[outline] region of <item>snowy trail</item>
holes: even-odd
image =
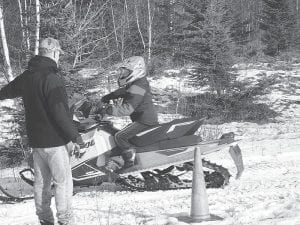
[[[296,151],[288,151],[284,153],[276,153],[261,155],[255,154],[251,157],[245,159],[245,171],[240,180],[235,180],[232,177],[229,185],[222,189],[208,189],[209,206],[210,212],[224,218],[224,221],[212,222],[203,222],[202,225],[252,225],[256,224],[263,225],[275,224],[282,225],[300,225],[300,152]],[[90,224],[93,225],[139,225],[143,224],[150,225],[175,225],[186,224],[177,220],[176,217],[189,214],[190,208],[190,200],[191,190],[179,190],[177,191],[139,192],[104,192],[94,191],[77,194],[74,198],[74,211],[78,225]],[[11,205],[0,205],[0,224],[7,225],[34,225],[38,224],[35,216],[33,199],[22,203]],[[233,166],[230,169],[234,170]]]
[[[221,216],[224,220],[213,222],[203,222],[202,225],[300,225],[300,116],[300,104],[293,104],[288,107],[283,103],[287,99],[299,101],[299,96],[298,88],[294,94],[289,87],[293,84],[298,84],[298,80],[291,83],[292,77],[299,77],[300,71],[298,64],[291,72],[281,71],[287,79],[281,79],[281,84],[287,87],[285,93],[278,87],[274,87],[267,99],[274,109],[282,114],[277,123],[271,123],[262,125],[247,123],[236,123],[224,124],[220,126],[210,125],[203,126],[201,137],[210,137],[232,131],[241,139],[239,143],[243,154],[245,170],[240,180],[236,180],[232,177],[228,186],[222,189],[207,189],[210,213]],[[113,192],[92,190],[92,191],[78,194],[74,196],[74,213],[77,221],[75,225],[186,225],[186,224],[175,219],[180,216],[187,216],[190,210],[191,196],[191,190],[162,191],[154,192]],[[0,225],[38,225],[33,199],[22,203],[14,204],[0,204]],[[205,156],[211,161],[224,166],[228,168],[231,174],[235,174],[235,169],[227,151],[223,151]],[[261,70],[252,71],[246,67],[245,72],[241,74],[241,79],[255,79],[255,74],[260,74]],[[6,171],[0,171],[0,178],[8,177]],[[158,89],[160,84],[165,85],[168,81],[163,82],[159,81],[154,84]],[[4,122],[1,130],[5,131],[4,126]],[[272,71],[267,74],[276,72]]]

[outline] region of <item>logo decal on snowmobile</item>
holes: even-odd
[[[176,127],[181,126],[188,125],[193,123],[196,121],[189,121],[185,122],[176,124],[174,124],[170,127],[166,133],[169,133],[175,130]]]
[[[95,142],[93,138],[91,141],[86,142],[83,148],[89,148],[91,146],[95,145]]]

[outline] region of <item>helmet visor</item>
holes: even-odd
[[[120,87],[125,85],[130,82],[131,76],[129,75],[131,75],[133,71],[129,69],[124,67],[120,67],[118,70],[119,77],[118,78],[118,83]]]

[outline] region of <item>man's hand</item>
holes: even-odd
[[[79,144],[75,143],[74,143],[74,147],[73,154],[76,158],[81,158],[86,152],[87,151],[83,148],[81,148],[81,147]]]
[[[75,143],[73,140],[73,145],[70,151],[69,152],[70,156],[74,156],[73,155],[77,158],[81,158],[86,152],[85,145],[81,136],[79,136],[77,137]]]

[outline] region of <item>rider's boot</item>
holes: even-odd
[[[117,173],[134,165],[136,152],[135,149],[127,149],[122,152],[121,155],[123,159],[123,161],[121,158],[111,157],[107,162],[104,167],[109,173]]]
[[[124,161],[124,165],[122,169],[126,169],[133,166],[135,162],[136,150],[132,148],[125,150],[122,152],[122,157]]]
[[[105,165],[104,168],[109,172],[115,172],[119,170],[123,167],[123,162],[121,158],[111,157],[113,158],[108,159],[108,160]]]

